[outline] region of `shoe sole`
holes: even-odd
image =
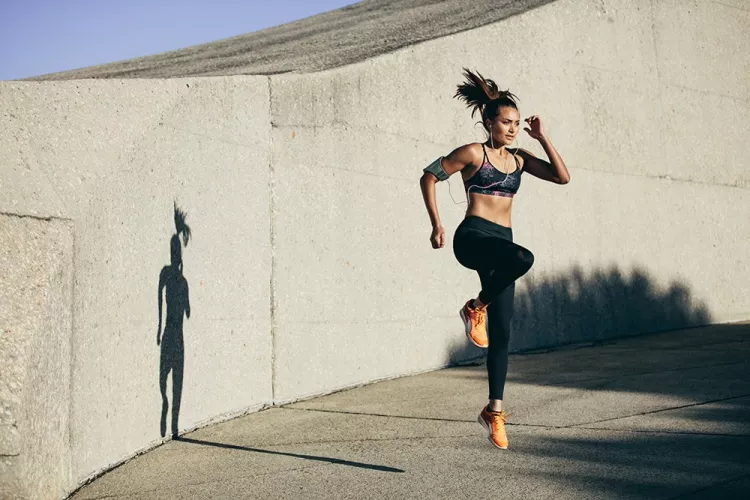
[[[464,323],[466,336],[471,343],[480,348],[487,348],[487,345],[481,345],[474,341],[474,340],[471,336],[471,332],[472,324],[470,320],[466,317],[463,306],[460,310],[460,316]]]
[[[491,436],[491,430],[489,426],[488,426],[480,414],[477,419],[480,424],[488,431],[488,439],[492,445],[499,449],[503,449],[504,450],[508,449],[508,447],[502,447],[495,443]]]

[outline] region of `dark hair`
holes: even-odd
[[[179,234],[183,236],[184,245],[187,246],[191,236],[191,229],[186,223],[186,219],[187,213],[177,206],[175,200],[174,205],[174,219],[176,230],[170,241],[171,257],[173,263],[177,265],[181,272],[183,268],[182,255]]]
[[[499,90],[497,85],[493,80],[484,78],[478,71],[474,73],[463,67],[466,82],[458,85],[458,89],[454,97],[464,101],[468,107],[472,108],[472,118],[478,110],[481,112],[482,122],[486,129],[485,119],[493,120],[498,116],[500,108],[505,107],[511,107],[517,109],[516,101],[518,98],[507,90],[503,91]]]
[[[174,219],[176,230],[176,235],[182,234],[184,242],[184,246],[187,246],[192,233],[191,232],[190,228],[186,223],[186,219],[187,213],[176,206],[176,200],[174,203]]]

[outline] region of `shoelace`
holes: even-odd
[[[484,317],[486,313],[486,308],[476,308],[475,310],[474,308],[475,317],[476,315],[477,324],[481,324],[484,320]]]
[[[505,411],[506,410],[500,410],[502,411],[498,412],[489,411],[490,416],[492,417],[493,421],[497,420],[501,420],[504,423],[506,423],[511,414],[510,413]]]

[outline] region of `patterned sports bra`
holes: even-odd
[[[520,186],[522,170],[517,158],[514,157],[516,164],[516,169],[508,174],[501,172],[490,163],[484,144],[482,144],[484,154],[482,167],[470,178],[464,181],[465,190],[468,198],[469,191],[483,194],[513,198]]]

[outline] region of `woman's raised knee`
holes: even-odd
[[[525,269],[526,272],[533,266],[534,260],[534,256],[532,252],[526,249],[521,249],[518,253],[518,258],[519,262]]]

